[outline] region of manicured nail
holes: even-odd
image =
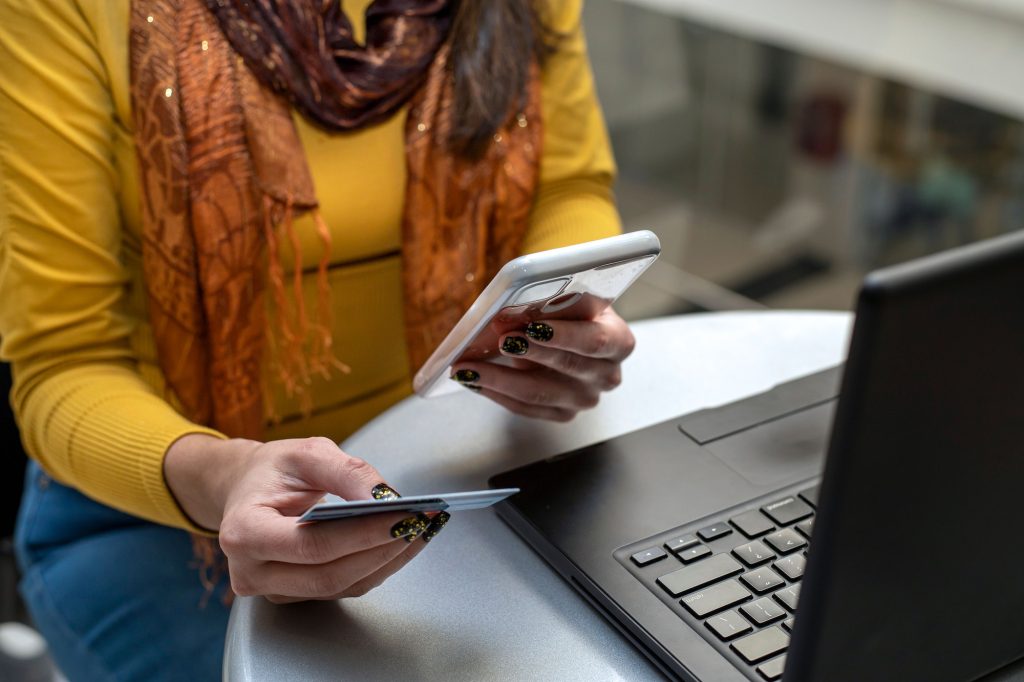
[[[480,392],[484,389],[482,386],[471,384],[463,384],[463,387],[470,390],[474,392]]]
[[[451,516],[448,512],[440,511],[433,519],[422,535],[424,542],[430,542],[443,528],[449,520]]]
[[[551,326],[541,322],[532,322],[525,328],[525,334],[532,339],[533,339],[545,342],[549,341],[553,338],[554,330]]]
[[[478,381],[480,377],[479,373],[473,370],[467,369],[462,369],[456,371],[450,378],[453,380],[462,384],[467,384]]]
[[[529,343],[525,338],[517,336],[510,336],[505,338],[501,348],[503,352],[514,355],[522,355],[526,354],[529,348]]]
[[[396,499],[401,497],[400,494],[385,483],[380,483],[372,488],[371,495],[375,500],[383,500]]]
[[[397,523],[391,528],[390,533],[393,538],[404,538],[407,542],[411,542],[421,535],[427,529],[430,524],[431,519],[422,513],[415,516],[409,517]]]

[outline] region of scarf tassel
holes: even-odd
[[[321,255],[317,268],[317,301],[314,315],[311,320],[303,293],[303,266],[301,245],[294,222],[295,206],[291,196],[282,203],[264,194],[263,199],[263,226],[268,258],[268,282],[271,295],[268,300],[267,332],[270,380],[281,385],[290,399],[297,399],[303,416],[308,416],[312,409],[312,399],[309,390],[314,373],[328,380],[334,370],[346,375],[352,370],[334,356],[329,271],[332,244],[329,229],[317,207],[310,211],[321,245]],[[293,253],[290,293],[281,257],[281,236],[288,240]],[[272,422],[280,421],[270,393],[265,385],[265,406]]]

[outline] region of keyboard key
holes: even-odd
[[[733,642],[730,646],[748,663],[753,664],[785,650],[788,646],[789,636],[776,625]]]
[[[702,544],[698,544],[687,549],[685,549],[677,553],[676,556],[685,563],[690,563],[698,559],[702,558],[711,554],[711,549]]]
[[[718,538],[732,533],[732,529],[725,523],[717,523],[697,531],[697,533],[704,541],[711,541]]]
[[[806,558],[800,554],[793,554],[780,559],[773,564],[773,567],[791,581],[799,580],[804,573],[806,562]]]
[[[795,618],[791,617],[787,619],[782,623],[783,628],[788,631],[791,632],[795,623]]]
[[[780,526],[785,526],[812,515],[814,510],[801,499],[791,496],[780,500],[776,501],[762,507],[761,510],[770,517]]]
[[[730,522],[749,538],[754,538],[764,534],[775,529],[774,524],[763,514],[759,510],[755,509],[737,516],[730,519]]]
[[[749,586],[754,591],[759,594],[770,591],[785,584],[784,580],[770,568],[766,567],[753,570],[741,576],[741,580]]]
[[[706,621],[706,625],[722,640],[727,641],[734,638],[751,631],[754,628],[734,610],[729,610],[714,616]]]
[[[765,538],[766,542],[781,554],[784,554],[795,551],[807,545],[806,539],[791,529],[786,528],[769,535]]]
[[[714,585],[684,597],[680,603],[696,617],[701,618],[723,609],[727,608],[751,598],[751,594],[734,579]]]
[[[813,529],[814,519],[813,517],[797,523],[794,527],[802,534],[809,539],[811,538],[811,534]]]
[[[747,565],[753,567],[768,562],[777,555],[762,542],[756,540],[740,546],[732,550],[733,554]]]
[[[665,548],[674,553],[676,553],[699,543],[698,539],[695,535],[687,534],[668,540],[665,544]]]
[[[757,671],[767,680],[771,681],[779,679],[783,673],[785,662],[786,654],[766,662],[757,667]]]
[[[743,569],[741,564],[729,555],[722,553],[692,565],[687,566],[657,578],[657,583],[674,597],[678,597],[724,578],[740,573]]]
[[[744,606],[739,610],[755,624],[759,626],[775,621],[786,616],[787,612],[778,604],[769,597],[764,597]]]
[[[667,555],[665,551],[659,547],[654,547],[633,554],[631,557],[632,561],[638,566],[643,567],[665,558]]]
[[[800,584],[791,586],[774,593],[774,598],[784,605],[790,612],[795,612],[796,610],[800,592]]]
[[[819,499],[820,485],[816,485],[799,492],[798,495],[810,505],[816,508],[819,506],[818,499]]]

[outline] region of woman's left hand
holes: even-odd
[[[615,388],[621,381],[621,363],[632,351],[635,345],[634,336],[623,319],[608,307],[594,319],[585,321],[547,320],[531,323],[525,330],[508,333],[499,339],[499,349],[502,355],[517,359],[515,368],[487,362],[458,362],[453,368],[452,379],[480,393],[517,414],[563,422],[571,420],[578,412],[596,406],[602,392]]]

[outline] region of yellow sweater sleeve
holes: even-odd
[[[141,379],[129,343],[131,322],[122,309],[129,279],[120,258],[121,222],[111,150],[113,108],[107,74],[90,27],[72,3],[53,0],[0,0],[0,199],[0,354],[13,365],[14,385],[11,398],[28,452],[55,478],[108,505],[163,524],[194,529],[169,492],[162,473],[163,453],[181,435],[198,432],[215,433],[186,421]]]
[[[550,9],[546,21],[556,35],[555,50],[545,63],[542,79],[543,150],[539,186],[523,251],[529,253],[619,234],[622,223],[614,203],[612,187],[616,171],[602,114],[598,104],[581,23],[582,0],[560,0],[542,4]]]

